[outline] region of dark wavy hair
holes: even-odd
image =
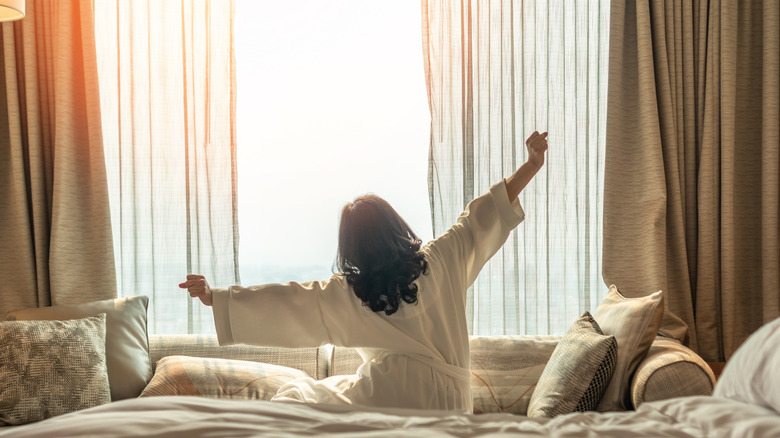
[[[418,286],[413,282],[427,272],[428,264],[420,250],[421,242],[409,226],[386,200],[374,195],[364,195],[345,205],[341,213],[336,268],[344,275],[363,305],[375,312],[384,311],[386,315],[391,315],[397,311],[402,301],[409,304],[417,302]]]

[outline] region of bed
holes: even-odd
[[[180,396],[126,400],[56,417],[40,422],[0,432],[0,436],[49,437],[78,437],[91,436],[114,437],[187,437],[302,436],[374,436],[461,437],[511,435],[533,437],[721,437],[780,437],[780,416],[771,409],[733,400],[707,396],[685,397],[643,404],[637,411],[572,413],[554,418],[532,418],[508,414],[491,414],[471,415],[437,411],[423,412],[399,409],[377,409],[330,405],[312,405],[263,401],[243,401]]]
[[[179,396],[128,399],[58,416],[42,421],[0,431],[0,437],[79,437],[90,436],[113,437],[222,437],[267,436],[417,436],[422,437],[523,436],[584,437],[780,437],[780,318],[758,329],[735,353],[726,366],[712,396],[690,396],[643,403],[636,411],[572,413],[551,418],[528,417],[504,413],[479,415],[447,412],[309,404],[219,399]]]

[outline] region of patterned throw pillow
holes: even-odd
[[[292,368],[276,365],[247,361],[212,358],[202,358],[183,356],[169,356],[158,361],[153,378],[139,397],[184,395],[247,400],[270,400],[282,385],[296,378],[309,376],[305,372]]]
[[[84,318],[102,313],[106,313],[106,360],[112,401],[138,397],[151,378],[152,372],[147,331],[147,314],[148,296],[135,296],[70,305],[65,305],[17,310],[6,314],[7,320],[60,320]]]
[[[0,322],[0,413],[0,425],[18,425],[41,420],[58,415],[110,402],[110,394],[105,357],[105,313],[88,318],[59,321],[10,321]]]
[[[502,412],[525,415],[535,387],[561,336],[487,336],[470,338],[471,366],[471,383],[474,407],[474,413]]]
[[[558,344],[544,370],[531,399],[528,411],[528,417],[551,417],[576,411],[592,410],[596,408],[613,374],[617,358],[617,343],[613,336],[604,335],[599,326],[589,312],[585,312],[572,326]]]

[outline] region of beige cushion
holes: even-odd
[[[711,369],[703,359],[691,350],[678,342],[670,339],[658,338],[652,345],[647,356],[639,365],[632,381],[631,397],[634,407],[638,408],[641,403],[685,396],[711,395],[715,382],[715,377]]]
[[[588,411],[596,408],[614,372],[617,358],[617,344],[614,336],[605,336],[589,312],[585,312],[572,326],[559,342],[547,364],[532,395],[528,410],[528,417],[552,417],[577,411]]]
[[[183,356],[171,356],[161,359],[157,364],[155,374],[148,386],[142,392],[141,397],[182,395],[234,399],[270,400],[276,393],[280,386],[298,377],[306,377],[307,374],[297,369],[276,365],[247,361],[212,358],[202,358]]]
[[[551,355],[555,349],[560,336],[478,336],[470,338],[471,364],[471,383],[474,407],[474,413],[503,412],[525,415],[535,387]]]
[[[653,341],[657,335],[664,314],[663,296],[661,291],[640,298],[627,298],[621,295],[616,286],[611,285],[606,296],[593,315],[595,319],[605,334],[615,336],[618,346],[618,355],[616,368],[611,380],[598,407],[598,411],[625,410],[631,408],[630,389],[631,379],[640,362],[644,359]]]
[[[112,400],[117,400],[137,397],[151,378],[152,373],[147,332],[147,312],[148,297],[144,296],[132,297],[106,300],[76,305],[66,305],[27,309],[10,312],[5,316],[9,320],[61,320],[81,318],[102,313],[106,313],[106,359]]]
[[[109,386],[105,358],[105,313],[86,318],[61,321],[12,321],[0,322],[0,402],[0,425],[18,425],[41,420],[58,415],[110,402]]]
[[[216,358],[242,360],[264,363],[269,363],[299,369],[311,376],[319,379],[326,378],[326,357],[320,355],[321,348],[285,348],[269,347],[240,344],[220,346],[216,335],[150,335],[150,354],[153,366],[166,356],[180,355],[207,358]]]
[[[362,358],[354,348],[331,346],[330,345],[321,347],[327,354],[328,365],[327,376],[338,375],[348,375],[355,374],[357,370],[364,362]]]

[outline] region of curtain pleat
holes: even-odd
[[[3,196],[0,211],[0,279],[0,316],[17,308],[80,303],[117,296],[99,103],[93,9],[91,0],[75,1],[33,0],[26,3],[26,17],[19,22],[2,24],[2,48],[0,94],[0,192]]]
[[[563,333],[584,310],[595,308],[607,291],[600,278],[601,222],[609,4],[605,2],[487,1],[422,1],[424,57],[431,118],[429,185],[434,236],[441,233],[454,223],[468,202],[514,171],[526,159],[525,138],[534,130],[549,131],[550,147],[546,166],[519,197],[527,217],[495,257],[487,264],[466,297],[470,331],[475,334],[528,334]]]
[[[663,289],[668,312],[661,330],[686,342],[709,361],[725,360],[754,329],[780,314],[778,239],[778,151],[779,147],[778,71],[778,3],[728,0],[690,1],[664,2],[613,2],[611,22],[611,47],[604,217],[604,279],[632,297]]]
[[[233,35],[234,1],[183,0],[179,1],[103,1],[96,6],[102,109],[114,235],[119,293],[123,296],[145,294],[150,296],[149,330],[156,333],[210,333],[214,331],[211,310],[195,302],[176,285],[189,273],[205,274],[212,286],[226,286],[238,283],[238,244],[235,115],[236,86]]]

